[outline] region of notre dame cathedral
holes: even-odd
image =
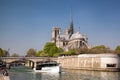
[[[61,28],[59,27],[53,27],[52,30],[52,42],[54,42],[55,43],[57,47],[61,48],[66,51],[70,50],[71,49],[87,48],[89,48],[88,44],[88,40],[87,36],[83,35],[78,31],[79,32],[74,32],[73,21],[71,17],[70,23],[70,27],[66,29],[64,34],[61,33]]]

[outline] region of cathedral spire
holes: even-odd
[[[70,35],[72,35],[74,33],[73,22],[72,9],[70,11]]]

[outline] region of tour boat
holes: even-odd
[[[41,61],[36,63],[36,68],[34,68],[32,69],[36,72],[44,72],[57,73],[61,72],[61,67],[58,65],[60,64],[55,61]]]

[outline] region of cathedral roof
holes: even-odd
[[[69,35],[60,35],[60,39],[63,40],[69,40]]]
[[[80,32],[77,32],[71,35],[73,36],[70,37],[70,41],[72,39],[81,38],[85,38],[85,36],[81,35]]]

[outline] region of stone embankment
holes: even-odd
[[[102,53],[100,54],[81,54],[77,56],[63,56],[58,58],[58,60],[60,64],[61,67],[62,65],[62,68],[75,69],[91,70],[95,70],[106,71],[119,71],[120,73],[120,55],[118,54],[106,53]]]

